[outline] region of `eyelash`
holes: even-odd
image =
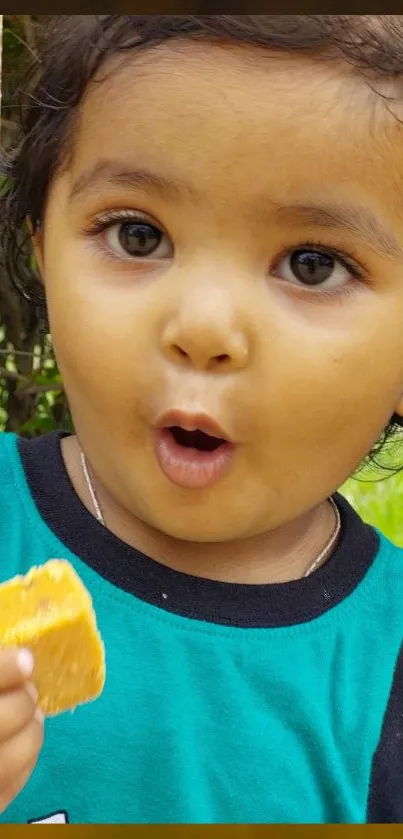
[[[112,211],[108,211],[96,217],[83,231],[85,235],[90,237],[99,235],[109,228],[120,222],[130,221],[131,220],[148,223],[162,229],[160,224],[155,221],[145,213],[126,210],[114,210]]]
[[[328,255],[335,259],[349,271],[354,279],[363,281],[366,276],[365,270],[359,266],[353,254],[328,245],[322,241],[301,241],[284,250],[276,260],[276,265],[288,255],[296,250],[310,250],[320,252]],[[129,220],[149,223],[164,231],[160,224],[145,213],[126,210],[113,210],[104,213],[95,218],[92,222],[84,231],[85,235],[89,237],[95,237],[100,235],[115,224]],[[339,289],[317,291],[313,290],[306,290],[307,295],[314,297],[329,298],[351,292],[351,286],[347,285]]]
[[[303,240],[294,244],[290,247],[283,250],[281,254],[276,260],[276,266],[286,257],[294,251],[303,250],[320,252],[330,256],[336,260],[351,274],[353,281],[339,288],[327,289],[320,289],[300,287],[295,286],[297,293],[302,294],[305,301],[314,303],[330,301],[337,299],[341,302],[346,300],[350,296],[355,294],[360,283],[362,286],[368,277],[368,273],[363,267],[359,265],[354,255],[346,251],[342,251],[320,240],[310,241]]]
[[[321,241],[303,241],[292,245],[292,247],[284,249],[280,256],[276,260],[276,264],[292,252],[300,250],[314,251],[325,254],[330,256],[342,264],[352,275],[356,279],[364,280],[366,273],[363,268],[359,267],[354,255],[346,251],[342,251]]]

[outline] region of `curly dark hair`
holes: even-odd
[[[41,225],[50,184],[57,170],[66,162],[77,110],[87,86],[110,56],[131,51],[149,50],[162,43],[174,39],[243,44],[308,55],[322,62],[337,59],[348,63],[375,91],[377,80],[403,77],[403,15],[68,15],[55,17],[47,24],[41,46],[39,64],[33,70],[22,100],[22,130],[19,142],[7,156],[2,157],[0,167],[0,255],[17,290],[35,305],[45,306],[44,292],[26,246],[27,237]],[[395,471],[395,466],[385,467],[377,458],[387,443],[393,442],[403,423],[399,416],[394,414],[370,457],[376,465]],[[26,227],[28,218],[31,230]]]

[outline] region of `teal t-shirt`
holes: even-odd
[[[90,591],[106,649],[106,688],[98,701],[46,721],[44,749],[28,785],[0,818],[0,824],[47,821],[80,823],[363,823],[367,821],[403,821],[403,707],[401,647],[403,636],[403,552],[364,524],[341,497],[335,497],[342,516],[342,536],[333,557],[309,578],[285,584],[248,586],[204,580],[168,569],[126,545],[95,520],[78,499],[64,467],[58,434],[27,442],[5,434],[0,435],[0,578],[1,582],[55,557],[68,558]]]

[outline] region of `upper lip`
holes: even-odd
[[[229,437],[216,421],[204,414],[191,414],[178,410],[169,410],[158,419],[156,424],[157,428],[167,428],[177,426],[188,431],[201,431],[207,435],[221,439],[227,442],[231,442]]]

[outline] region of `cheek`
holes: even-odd
[[[276,462],[279,472],[289,480],[295,480],[297,471],[301,469],[312,475],[322,473],[336,484],[353,471],[369,451],[389,421],[394,411],[400,386],[398,371],[390,361],[396,357],[399,344],[399,332],[397,325],[374,336],[364,319],[342,333],[330,329],[325,333],[317,329],[299,330],[294,321],[293,329],[288,331],[288,342],[284,334],[271,359],[267,357],[265,374],[261,373],[260,378],[267,385],[256,392],[251,416],[260,416],[260,438],[266,442],[260,448],[267,469]]]
[[[136,278],[123,284],[110,278],[106,281],[95,269],[90,258],[76,262],[70,253],[69,261],[61,260],[64,269],[60,272],[52,271],[50,259],[47,264],[46,283],[49,317],[55,352],[72,409],[96,423],[101,411],[107,427],[109,417],[114,417],[114,426],[118,416],[121,423],[131,419],[144,390],[150,389],[150,380],[158,391],[161,371],[157,363],[158,329],[161,316],[161,305],[153,283],[137,283]]]

